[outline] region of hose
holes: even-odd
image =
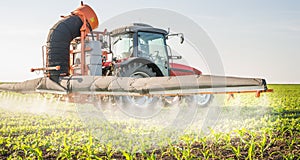
[[[69,56],[70,43],[73,39],[80,36],[80,28],[82,27],[83,23],[79,16],[75,15],[71,15],[63,19],[58,22],[50,29],[47,40],[47,46],[48,52],[47,56],[49,64],[48,68],[49,67],[51,67],[60,66],[60,70],[51,70],[49,71],[50,77],[53,81],[58,82],[59,82],[59,76],[62,75],[68,75],[69,73],[69,68],[70,54]]]

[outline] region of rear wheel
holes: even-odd
[[[132,63],[128,65],[120,69],[122,70],[119,72],[119,76],[122,77],[129,77],[140,78],[155,77],[156,75],[156,73],[152,71],[153,70],[146,65],[141,63]],[[143,105],[144,107],[149,105],[152,104],[153,100],[153,98],[152,97],[144,96],[139,97],[133,96],[125,96],[124,100],[126,103],[130,103],[134,105],[142,107]]]
[[[152,116],[161,110],[157,108],[159,99],[158,97],[140,96],[122,96],[118,98],[120,102],[124,104],[120,105],[121,109],[127,113],[136,117],[147,117]],[[147,78],[148,77],[156,77],[156,73],[151,68],[144,64],[140,63],[132,63],[128,65],[123,67],[122,67],[117,75],[117,76],[122,77]]]

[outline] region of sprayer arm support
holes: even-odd
[[[31,72],[43,70],[43,71],[54,70],[60,70],[60,66],[54,66],[56,67],[51,67],[37,68],[31,68]]]

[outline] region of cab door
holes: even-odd
[[[137,35],[138,46],[136,56],[138,57],[142,57],[146,58],[150,60],[159,67],[164,76],[169,76],[169,64],[168,60],[167,47],[165,41],[165,37],[164,35],[160,33],[146,32],[139,31]]]

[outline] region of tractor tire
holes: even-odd
[[[148,118],[153,116],[160,111],[158,103],[159,103],[159,98],[157,97],[153,97],[143,96],[139,97],[133,96],[121,96],[117,98],[119,100],[117,100],[119,104],[122,103],[120,106],[123,111],[132,116],[140,118]],[[131,77],[140,78],[155,77],[156,73],[151,68],[146,65],[142,63],[137,63],[135,62],[120,68],[120,70],[117,75],[119,77]]]
[[[120,70],[118,74],[116,75],[119,77],[132,77],[141,78],[152,77],[156,77],[156,73],[151,68],[144,64],[140,63],[135,63],[135,62],[120,68]]]

